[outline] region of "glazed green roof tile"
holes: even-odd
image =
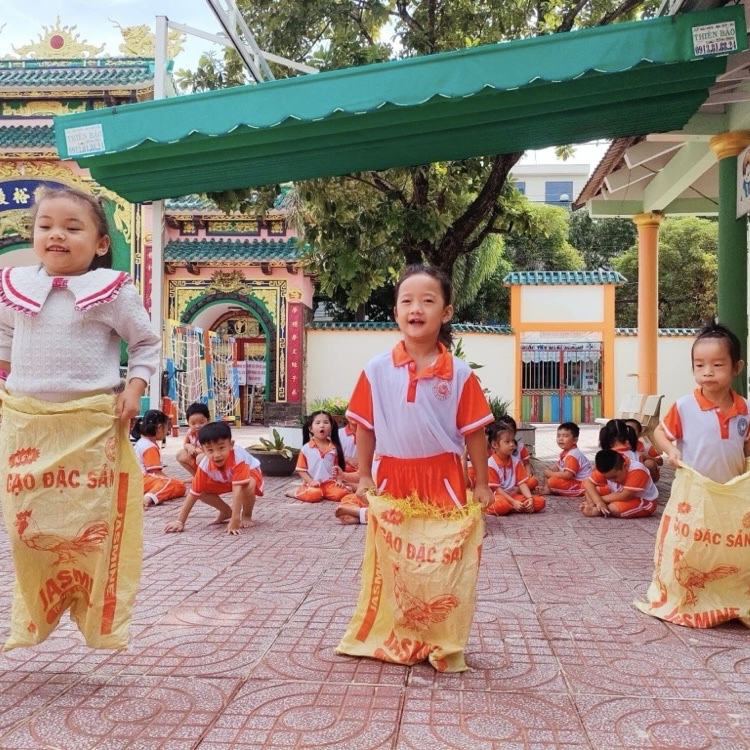
[[[699,332],[700,329],[696,328],[686,328],[677,327],[673,328],[658,328],[658,336],[671,337],[696,336]],[[621,336],[638,336],[638,329],[630,327],[619,327],[615,329],[615,334]]]
[[[380,331],[397,330],[397,325],[393,322],[378,321],[356,322],[315,321],[305,326],[309,329],[316,330],[334,330],[365,331],[382,330]],[[453,333],[483,333],[505,335],[513,332],[511,327],[507,325],[452,324]]]
[[[34,126],[12,125],[13,126],[0,127],[0,149],[35,148],[33,149],[46,148],[55,149],[55,143],[52,125],[40,125]]]
[[[257,262],[273,260],[294,261],[299,260],[300,250],[295,237],[285,240],[233,240],[225,239],[173,240],[166,243],[164,250],[164,261],[183,261],[202,262],[236,260]]]
[[[628,280],[617,271],[596,270],[592,271],[515,271],[506,275],[503,280],[505,285],[586,285],[619,284],[624,283]]]
[[[154,60],[146,58],[94,58],[90,59],[28,60],[0,60],[0,91],[22,90],[26,92],[30,89],[71,88],[85,89],[142,88],[153,84],[154,74]]]
[[[192,194],[172,199],[165,200],[165,211],[170,212],[222,212],[215,202],[203,195]]]

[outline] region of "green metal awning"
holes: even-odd
[[[94,179],[132,202],[377,169],[525,150],[567,143],[680,129],[705,99],[718,74],[725,70],[725,54],[748,47],[742,5],[706,11],[594,28],[443,53],[57,117],[54,123],[57,147],[62,158],[74,158]]]

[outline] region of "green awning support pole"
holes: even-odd
[[[719,322],[727,326],[739,337],[742,348],[742,357],[747,364],[748,319],[747,268],[748,257],[747,248],[747,220],[745,216],[737,218],[737,156],[750,142],[750,131],[729,131],[713,136],[709,142],[719,161],[718,286],[717,290]],[[743,396],[747,396],[747,365],[733,383],[734,389]]]

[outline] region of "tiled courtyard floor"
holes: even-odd
[[[575,502],[552,498],[544,514],[488,519],[474,624],[466,655],[473,670],[457,675],[437,674],[426,664],[409,668],[335,655],[334,649],[347,623],[357,595],[364,527],[335,524],[332,503],[308,505],[283,497],[290,480],[268,480],[266,496],[256,504],[256,528],[238,538],[206,525],[214,511],[196,506],[184,534],[163,534],[164,523],[175,516],[178,502],[146,511],[144,571],[127,652],[89,651],[69,622],[37,648],[13,650],[0,655],[0,750],[246,750],[252,748],[303,748],[437,750],[445,748],[515,750],[659,748],[685,750],[750,748],[750,632],[736,624],[703,631],[668,625],[639,613],[631,603],[644,595],[651,574],[653,543],[659,517],[625,521],[582,518]],[[0,534],[0,641],[6,638],[12,573],[5,533]],[[537,429],[537,455],[544,463],[555,456],[554,426]],[[585,427],[579,444],[591,456],[595,450],[597,428]],[[244,428],[235,434],[240,444],[248,444],[263,428]],[[173,456],[182,439],[170,438],[165,456]],[[662,507],[668,496],[670,471],[662,484]]]

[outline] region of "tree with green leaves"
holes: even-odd
[[[634,222],[628,218],[612,218],[592,219],[587,210],[581,209],[571,214],[569,224],[569,241],[578,251],[582,257],[586,268],[592,270],[611,267],[613,260],[635,244],[637,237],[637,232]]]
[[[658,321],[660,327],[700,327],[716,314],[718,226],[715,221],[696,217],[676,217],[666,219],[661,225],[659,235],[659,266]],[[614,268],[629,281],[616,289],[616,322],[618,326],[637,327],[637,304],[638,248],[633,246],[613,261]]]
[[[428,261],[452,275],[468,257],[486,247],[491,237],[528,231],[546,235],[551,230],[509,184],[509,173],[522,154],[517,152],[451,162],[446,162],[302,182],[298,187],[308,212],[309,263],[325,293],[344,290],[349,308],[354,311],[405,264]],[[238,0],[238,6],[261,48],[287,58],[312,64],[324,70],[439,52],[524,37],[569,31],[575,27],[600,25],[650,14],[658,5],[657,0],[580,0],[558,3],[517,0],[261,0]],[[204,55],[196,72],[178,74],[178,84],[191,91],[242,83],[233,52],[223,61]],[[236,207],[242,199],[235,193],[233,203],[218,199],[223,207]],[[290,70],[273,65],[274,75],[289,76]]]

